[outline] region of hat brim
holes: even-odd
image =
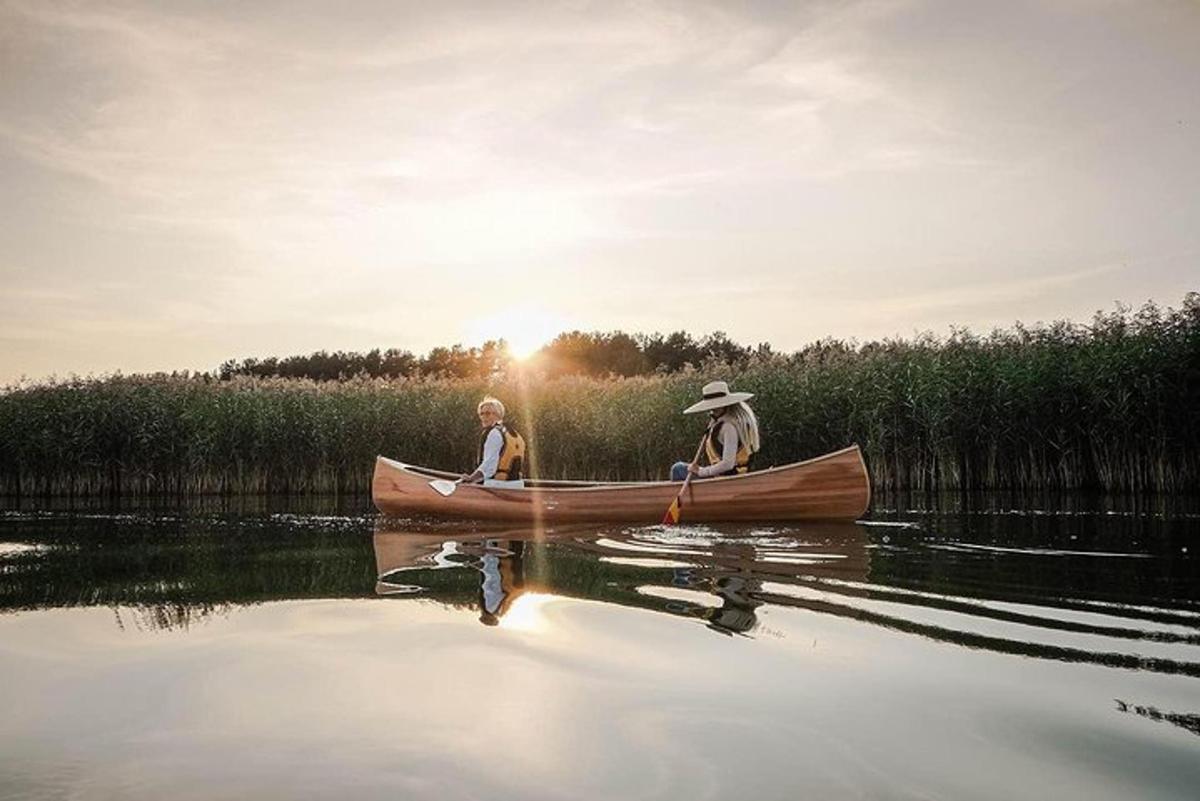
[[[753,393],[739,392],[733,392],[721,397],[703,400],[691,406],[684,410],[683,414],[692,414],[733,405],[739,402],[747,400],[754,397]]]

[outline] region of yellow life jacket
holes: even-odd
[[[723,455],[723,444],[721,440],[721,429],[727,422],[720,421],[713,426],[705,440],[705,452],[710,466],[720,462]],[[738,448],[736,455],[734,468],[721,475],[731,475],[748,473],[751,454],[749,448],[739,437]]]
[[[489,478],[497,480],[517,480],[522,478],[526,446],[525,441],[520,434],[507,428],[503,422],[498,422],[492,426],[483,430],[480,440],[477,459],[477,463],[482,462],[484,447],[486,440],[492,429],[498,429],[503,437],[503,442],[498,460],[498,466],[495,474]]]

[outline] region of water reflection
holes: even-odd
[[[480,571],[479,610],[481,623],[491,626],[497,625],[502,617],[510,610],[515,600],[525,591],[524,570],[524,555],[525,543],[520,540],[486,539],[482,544],[482,548],[473,566]]]
[[[757,627],[764,577],[821,577],[866,581],[869,564],[865,528],[854,524],[832,524],[791,529],[786,537],[761,529],[724,527],[719,534],[707,529],[672,530],[656,528],[597,530],[593,527],[568,527],[531,532],[523,529],[453,535],[445,530],[433,532],[382,519],[375,527],[374,546],[378,578],[375,589],[380,595],[419,594],[453,605],[463,605],[461,588],[440,580],[432,571],[469,568],[478,572],[478,606],[481,624],[496,625],[519,595],[532,588],[540,593],[602,600],[702,620],[710,630],[727,635],[748,635]],[[526,581],[526,554],[533,556],[537,566],[531,586]]]
[[[702,622],[709,630],[726,636],[755,637],[763,606],[792,608],[851,620],[933,640],[1005,654],[1200,677],[1200,615],[1193,599],[1177,597],[1171,604],[1125,604],[1108,600],[1094,586],[1097,566],[1110,578],[1113,559],[1133,566],[1146,554],[1015,547],[924,540],[913,526],[871,527],[860,524],[829,524],[770,529],[724,526],[720,528],[625,528],[565,527],[540,531],[422,528],[409,522],[378,521],[373,535],[379,594],[392,594],[401,586],[407,594],[461,607],[474,603],[484,624],[495,625],[513,599],[528,590],[566,598],[581,598],[654,611]],[[1054,581],[1038,587],[1012,560],[1048,557],[1053,552],[1059,572]],[[477,597],[467,601],[461,581],[448,580],[447,571],[473,571]],[[922,573],[949,560],[952,569],[931,583]],[[1105,588],[1109,597],[1119,597],[1126,588],[1118,581]],[[1127,567],[1137,582],[1141,568]],[[993,574],[981,582],[980,570]]]
[[[1200,779],[1200,597],[1195,520],[1094,515],[894,515],[862,525],[751,527],[559,527],[538,531],[401,521],[315,508],[248,513],[203,509],[0,513],[0,797],[169,797],[188,787],[203,797],[530,798],[828,797],[1041,798],[1053,786],[1056,799],[1193,798]]]
[[[396,530],[396,537],[389,538],[376,536],[375,547],[378,577],[375,588],[378,595],[408,595],[420,593],[423,589],[420,585],[405,583],[406,568],[418,566],[405,560],[428,561],[439,568],[456,567],[475,569],[479,574],[478,608],[480,623],[495,627],[526,590],[524,565],[525,541],[518,539],[487,538],[460,542],[438,538],[422,539],[419,534],[410,535]],[[437,553],[425,553],[428,549]]]
[[[561,526],[538,531],[385,520],[366,515],[278,512],[262,515],[176,510],[112,512],[9,511],[0,515],[0,611],[108,605],[118,627],[180,631],[251,604],[284,599],[392,597],[427,600],[472,613],[485,627],[520,628],[508,619],[548,598],[579,599],[662,614],[736,640],[781,636],[763,623],[766,611],[783,608],[854,622],[908,636],[1001,654],[1200,677],[1200,574],[1193,544],[1198,524],[1192,519],[1067,515],[911,515],[907,520],[778,527],[625,527]]]
[[[1184,729],[1200,736],[1200,714],[1185,714],[1170,712],[1164,712],[1152,706],[1145,706],[1129,703],[1120,699],[1114,699],[1118,710],[1122,712],[1135,714],[1141,717],[1156,721],[1166,722]]]
[[[722,599],[722,605],[718,607],[681,607],[679,611],[699,617],[707,622],[708,628],[727,635],[746,634],[754,629],[759,623],[755,610],[764,603],[755,596],[761,590],[762,582],[751,575],[743,576],[731,575],[721,577],[712,582],[714,594]]]

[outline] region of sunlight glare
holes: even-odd
[[[536,335],[527,335],[523,332],[514,332],[513,338],[505,340],[509,353],[516,361],[524,361],[530,358],[546,344],[547,339]]]
[[[471,326],[468,332],[468,341],[483,342],[489,340],[505,340],[510,356],[519,361],[526,360],[563,331],[571,330],[571,323],[564,317],[537,307],[519,306],[510,310],[478,319]]]
[[[557,597],[550,594],[528,592],[521,595],[513,601],[512,605],[499,621],[499,627],[508,630],[533,632],[544,630],[546,626],[546,621],[544,617],[544,608]]]

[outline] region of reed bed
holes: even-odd
[[[784,464],[857,443],[862,446],[878,489],[933,490],[979,489],[1195,492],[1200,486],[1200,299],[1192,293],[1179,310],[1150,307],[1098,316],[1089,327],[1065,324],[1000,331],[983,338],[968,333],[854,345],[827,340],[790,355],[764,354],[737,366],[714,363],[669,374],[620,378],[561,377],[548,379],[518,369],[484,378],[354,379],[338,382],[238,377],[223,382],[211,376],[116,376],[9,388],[0,395],[0,490],[8,495],[366,493],[376,453],[449,471],[472,468],[478,439],[474,404],[485,394],[496,394],[511,410],[510,419],[530,442],[532,472],[545,478],[663,479],[671,462],[691,456],[704,421],[680,415],[708,379],[723,378],[757,396],[752,403],[762,423],[764,448],[754,465]]]

